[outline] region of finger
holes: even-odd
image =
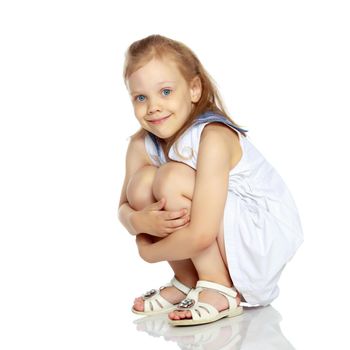
[[[160,210],[164,207],[166,202],[165,198],[161,198],[160,200],[150,205],[150,209],[153,210]]]
[[[170,233],[173,231],[166,228],[164,228],[162,232],[156,233],[158,234],[154,237],[158,238],[158,239],[158,240],[155,241],[158,241],[159,240],[159,238],[163,238],[167,237],[169,234]]]
[[[182,210],[174,211],[165,211],[163,215],[165,220],[172,220],[183,217],[183,216],[187,214],[187,209],[180,209]]]
[[[189,224],[189,223],[188,221],[185,225],[181,226],[180,226],[176,228],[171,229],[172,231],[173,232],[174,232],[181,229],[186,228]]]
[[[186,216],[179,219],[173,220],[167,222],[167,227],[174,228],[185,225],[189,221],[189,217],[187,214]]]

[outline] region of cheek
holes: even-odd
[[[169,101],[166,107],[171,110],[176,111],[182,111],[186,109],[187,101],[183,98],[182,97]]]
[[[186,115],[190,112],[191,108],[191,104],[188,100],[184,99],[178,104],[177,108],[177,112],[178,110],[181,114],[185,114]]]
[[[145,123],[143,119],[144,118],[142,118],[138,116],[136,116],[136,118],[138,122],[141,126],[144,126],[144,122]]]
[[[144,116],[145,112],[145,107],[141,105],[133,105],[134,111],[135,116],[138,118],[142,118]]]
[[[191,100],[189,95],[188,94],[184,94],[177,100],[180,105],[184,108],[190,104],[191,104]]]

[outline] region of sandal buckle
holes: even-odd
[[[182,300],[177,306],[178,309],[181,309],[186,310],[194,306],[195,304],[195,300],[193,299],[186,298]]]
[[[158,292],[154,289],[152,289],[146,292],[146,293],[142,295],[143,300],[145,300],[152,297],[153,296]]]

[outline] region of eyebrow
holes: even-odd
[[[167,83],[175,83],[175,81],[164,81],[156,83],[156,85],[159,85]],[[129,93],[132,95],[133,95],[141,92],[137,91],[133,91]]]

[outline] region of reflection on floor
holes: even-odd
[[[232,350],[245,349],[253,350],[258,349],[269,350],[267,349],[290,350],[295,349],[282,334],[279,324],[282,319],[279,313],[271,306],[257,308],[245,308],[243,314],[237,317],[231,318],[225,318],[211,324],[183,327],[174,327],[168,324],[168,320],[167,315],[150,316],[135,320],[134,322],[138,331],[145,332],[154,337],[163,337],[164,341],[176,342],[180,349],[208,349],[212,350],[221,349],[228,349]]]

